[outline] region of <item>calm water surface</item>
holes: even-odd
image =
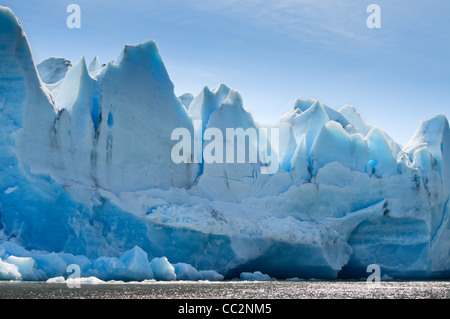
[[[450,281],[415,281],[409,282],[399,281],[383,282],[376,284],[363,281],[305,281],[291,282],[287,281],[265,282],[154,282],[133,284],[129,283],[125,284],[109,283],[96,285],[82,284],[80,288],[69,288],[65,283],[51,284],[40,282],[0,282],[0,299],[12,298],[43,299],[65,298],[75,299],[79,298],[100,299],[157,299],[161,298],[166,299],[219,299],[276,299],[343,298],[347,299],[356,298],[375,298],[379,299],[390,298],[408,299],[413,298],[427,298],[450,299]]]

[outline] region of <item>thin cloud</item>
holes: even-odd
[[[336,37],[362,41],[365,39],[358,31],[365,27],[366,8],[360,1],[352,2],[325,0],[320,1],[314,0],[248,0],[244,1],[232,0],[205,1],[199,0],[195,0],[190,3],[197,9],[227,16],[231,16],[246,20],[248,22],[263,27],[269,27],[273,30],[279,32],[304,40],[316,42],[327,42],[326,39]]]

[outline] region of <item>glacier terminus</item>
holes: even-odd
[[[51,57],[36,65],[25,32],[10,8],[0,7],[0,280],[59,281],[67,279],[68,265],[78,265],[81,277],[105,280],[220,280],[236,278],[261,280],[296,278],[368,278],[367,267],[372,264],[379,265],[382,274],[395,279],[419,279],[450,278],[450,131],[447,116],[440,114],[422,121],[410,141],[404,146],[397,143],[379,127],[366,122],[353,106],[347,105],[335,109],[316,99],[297,99],[291,110],[273,125],[262,125],[246,110],[241,94],[222,83],[213,89],[206,87],[196,96],[189,93],[177,97],[155,41],[125,46],[114,61],[104,64],[97,58],[87,62],[83,56],[77,62]],[[180,135],[172,138],[173,132],[181,128],[188,136],[181,152]],[[227,135],[227,131],[254,133]],[[174,149],[181,158],[173,160]]]

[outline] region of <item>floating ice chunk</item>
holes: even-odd
[[[89,276],[91,277],[70,278],[69,278],[64,282],[68,285],[73,287],[77,287],[77,285],[94,285],[105,284],[105,281],[102,280],[93,276]]]
[[[81,271],[82,272],[86,271],[91,264],[91,262],[86,256],[80,255],[74,255],[67,253],[57,253],[58,257],[62,259],[67,265],[75,264],[79,266]]]
[[[160,281],[172,281],[177,279],[177,276],[176,276],[174,267],[170,264],[166,257],[155,257],[150,263],[151,268],[153,272],[154,278],[155,280]]]
[[[200,270],[199,272],[202,277],[202,280],[213,281],[220,281],[224,280],[224,276],[213,270]]]
[[[120,259],[124,264],[126,268],[127,275],[134,280],[141,281],[147,279],[152,279],[153,277],[152,269],[151,269],[147,253],[137,246],[136,246],[122,255]]]
[[[38,279],[34,272],[35,265],[35,261],[30,257],[23,257],[9,256],[6,260],[7,263],[17,266],[18,270],[21,275],[22,280],[36,280]]]
[[[62,283],[66,283],[66,279],[62,276],[57,276],[59,277],[55,277],[47,279],[46,283],[59,283],[57,284]]]
[[[125,264],[120,260],[116,257],[109,257],[103,256],[96,259],[88,270],[86,274],[97,277],[104,280],[117,279],[123,279],[130,280],[130,279],[127,273]]]
[[[21,274],[17,265],[12,264],[5,262],[4,261],[0,259],[0,280],[17,280],[21,279]]]
[[[394,280],[394,278],[385,273],[380,279],[383,281],[390,281]]]
[[[67,267],[67,263],[56,253],[52,252],[53,253],[47,253],[33,254],[33,258],[35,259],[37,266],[40,270],[44,271],[48,278],[60,276],[66,274]]]
[[[86,274],[97,277],[103,280],[109,280],[113,279],[129,281],[142,281],[148,279],[153,279],[153,273],[149,262],[147,253],[137,246],[124,253],[120,258],[103,256],[96,259],[90,266],[86,272]]]
[[[199,271],[192,266],[188,264],[184,263],[178,263],[173,265],[177,280],[188,280],[197,281],[203,279],[202,275],[199,272]]]
[[[269,276],[260,272],[261,271],[256,271],[252,273],[248,272],[244,272],[240,274],[240,280],[251,281],[272,281],[273,279]]]
[[[287,278],[286,281],[303,281],[305,280],[297,277],[290,277],[292,278]]]
[[[92,276],[90,277],[83,277],[79,278],[80,284],[85,284],[94,285],[102,284],[106,283],[98,278]],[[69,278],[67,281],[67,283],[70,283],[70,280],[76,280],[76,278]]]

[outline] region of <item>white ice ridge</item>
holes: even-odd
[[[422,122],[410,142],[402,147],[380,128],[366,122],[353,106],[346,105],[337,110],[315,99],[295,100],[293,109],[271,126],[260,125],[244,107],[244,99],[239,93],[223,84],[212,90],[206,87],[196,96],[189,93],[177,97],[155,42],[127,45],[113,62],[102,64],[97,56],[88,64],[83,56],[75,64],[63,58],[49,58],[36,66],[24,30],[11,10],[0,6],[0,279],[67,281],[67,265],[78,264],[84,277],[104,280],[215,280],[231,278],[254,280],[293,278],[367,278],[367,265],[378,264],[383,275],[395,278],[448,278],[450,274],[450,224],[449,220],[450,172],[450,132],[447,118],[441,114]],[[223,145],[227,145],[226,128],[270,132],[274,127],[279,134],[279,140],[268,139],[267,151],[275,151],[279,167],[275,174],[261,174],[261,169],[269,164],[260,156],[256,162],[216,162],[194,161],[194,156],[211,150],[212,139],[204,138],[210,129],[222,131]],[[171,153],[177,141],[170,138],[176,128],[184,128],[197,139],[179,164],[172,162]],[[247,139],[246,152],[260,145],[259,135],[256,140]],[[237,142],[231,152],[238,153]]]

